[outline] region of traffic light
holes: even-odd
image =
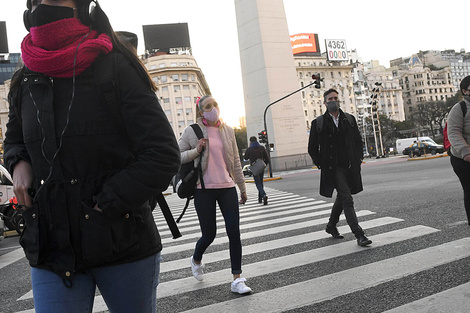
[[[259,135],[258,139],[259,137],[259,142],[262,143],[267,143],[267,134],[266,130],[263,130],[257,134]]]
[[[321,87],[321,81],[324,81],[322,80],[324,79],[320,78],[320,74],[313,74],[311,78],[315,80],[315,88],[320,89]]]

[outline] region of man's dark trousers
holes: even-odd
[[[357,237],[364,235],[363,229],[359,226],[356,214],[354,208],[354,204],[353,200],[348,183],[348,170],[337,166],[335,173],[336,188],[337,192],[337,197],[333,206],[329,220],[328,227],[335,227],[339,220],[341,214],[344,210],[344,212],[347,222],[355,236]]]

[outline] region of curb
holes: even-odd
[[[283,178],[281,177],[275,177],[271,178],[265,178],[264,177],[263,182],[272,181],[279,180]],[[245,180],[245,183],[254,183],[254,180]]]
[[[442,153],[444,154],[437,155],[433,155],[428,157],[425,155],[424,157],[408,158],[407,161],[416,161],[432,159],[444,157],[448,157],[448,154],[446,153]]]

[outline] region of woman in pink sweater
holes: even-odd
[[[239,224],[239,203],[244,204],[247,199],[245,183],[233,129],[219,120],[219,107],[213,96],[204,96],[198,102],[197,106],[198,116],[197,122],[205,137],[199,140],[191,127],[187,127],[179,140],[179,145],[183,164],[195,160],[202,163],[202,180],[199,179],[194,195],[194,202],[201,228],[202,236],[197,242],[194,253],[190,261],[193,275],[197,280],[202,281],[204,265],[202,261],[203,254],[215,238],[217,230],[216,219],[216,204],[218,204],[224,218],[226,230],[229,241],[231,268],[234,280],[231,284],[231,291],[240,294],[248,293],[252,291],[245,283],[245,278],[241,278],[241,265],[242,251]],[[239,202],[236,188],[236,184],[240,190],[241,198]]]

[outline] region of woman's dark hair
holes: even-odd
[[[155,92],[157,89],[155,84],[151,78],[145,66],[136,54],[136,50],[131,43],[125,40],[123,36],[118,35],[113,29],[106,14],[101,8],[98,2],[93,0],[75,0],[79,10],[84,10],[84,5],[88,8],[91,2],[94,1],[96,5],[93,10],[93,14],[92,22],[90,26],[93,30],[95,30],[100,34],[104,33],[109,36],[113,45],[113,49],[115,49],[122,53],[131,63],[133,67],[137,70],[138,74],[151,90]],[[24,65],[13,75],[10,90],[8,98],[10,99],[14,92],[16,92],[19,87],[25,69]],[[32,9],[31,0],[27,0],[27,6],[30,11]]]

